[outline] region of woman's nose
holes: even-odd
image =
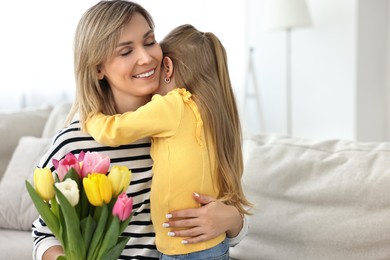
[[[149,53],[145,48],[141,48],[139,49],[138,58],[138,64],[141,65],[150,63],[152,59],[152,57]]]

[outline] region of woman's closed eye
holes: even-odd
[[[133,49],[125,49],[121,51],[120,54],[122,56],[126,56],[130,54],[131,52],[132,54]]]
[[[133,48],[125,48],[120,51],[120,56],[126,56],[132,53],[133,52]],[[150,40],[145,42],[144,45],[146,47],[150,47],[156,44],[157,42],[154,38]]]
[[[152,41],[147,42],[143,45],[146,46],[152,46],[157,43],[156,42],[155,40],[154,40]]]

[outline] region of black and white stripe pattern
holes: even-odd
[[[131,237],[120,259],[159,259],[154,240],[155,236],[150,216],[150,190],[152,178],[152,161],[150,155],[150,149],[151,143],[149,138],[142,139],[131,144],[115,147],[108,147],[97,143],[92,137],[85,133],[81,132],[79,122],[76,121],[57,134],[49,151],[43,157],[38,167],[49,167],[53,172],[54,168],[52,162],[53,158],[58,160],[64,157],[67,153],[71,152],[77,154],[83,151],[94,151],[106,154],[111,158],[111,165],[123,165],[132,170],[132,181],[127,191],[128,195],[133,197],[134,204],[133,209],[135,213],[129,225],[126,229],[124,233]],[[34,253],[38,247],[48,245],[53,238],[52,234],[41,218],[33,223],[32,229],[34,240]]]

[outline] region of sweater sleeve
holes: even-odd
[[[61,246],[61,244],[59,240],[52,235],[52,233],[49,228],[45,225],[43,225],[44,221],[40,218],[33,223],[33,226],[32,235],[34,239],[33,250],[32,254],[33,260],[41,260],[43,255],[50,247],[58,245]]]
[[[228,243],[230,247],[233,247],[240,243],[242,240],[247,234],[249,230],[249,225],[247,220],[245,216],[243,219],[243,226],[239,234],[235,237],[229,238],[228,236],[227,239]]]
[[[86,121],[86,126],[87,130],[97,142],[107,145],[112,146],[124,145],[145,137],[168,137],[174,135],[180,123],[182,114],[184,109],[184,103],[180,94],[175,91],[173,91],[164,96],[155,95],[150,102],[133,112],[108,116],[101,113],[91,114]]]

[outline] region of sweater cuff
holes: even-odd
[[[42,241],[33,248],[33,259],[36,260],[41,260],[43,256],[43,255],[50,247],[55,246],[57,245],[62,246],[60,242],[54,237],[48,237]]]
[[[230,247],[233,247],[240,243],[243,238],[247,235],[249,229],[249,225],[247,221],[246,216],[244,216],[243,221],[243,226],[239,234],[235,237],[229,238],[231,237],[227,237],[227,241]]]

